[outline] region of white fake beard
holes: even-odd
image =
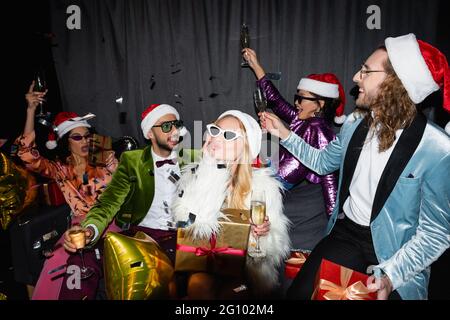
[[[189,228],[193,238],[207,239],[214,233],[219,233],[220,226],[218,222],[219,218],[223,218],[224,214],[220,211],[227,194],[230,177],[230,172],[228,168],[218,168],[219,162],[205,151],[203,157],[198,166],[195,172],[195,176],[183,187],[183,196],[177,199],[173,207],[177,221],[186,221],[190,213],[196,216],[195,221]],[[185,174],[189,174],[190,169],[188,168]]]

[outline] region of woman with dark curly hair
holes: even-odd
[[[55,180],[72,211],[72,225],[78,224],[91,208],[110,181],[118,163],[112,150],[104,167],[90,165],[88,159],[91,134],[89,130],[92,126],[86,121],[96,116],[92,114],[81,117],[72,112],[61,112],[56,115],[53,128],[57,135],[57,141],[53,132],[49,136],[49,141],[45,144],[49,148],[57,148],[58,157],[54,162],[40,155],[35,143],[35,133],[34,129],[35,113],[37,105],[44,100],[46,92],[33,92],[34,81],[25,96],[28,104],[26,122],[23,134],[18,138],[16,143],[19,147],[18,154],[24,163],[27,169],[48,178]],[[54,251],[53,256],[46,261],[33,294],[33,299],[57,299],[63,278],[52,280],[55,274],[49,276],[48,271],[65,264],[69,254],[61,247]],[[63,237],[57,242],[62,244]],[[113,224],[109,228],[116,229]]]

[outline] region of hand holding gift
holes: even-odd
[[[375,276],[370,276],[367,280],[366,284],[368,288],[372,292],[376,292],[377,294],[377,300],[387,300],[390,294],[393,290],[392,282],[390,280],[385,274],[384,276],[380,278],[376,278]]]
[[[377,295],[365,285],[367,283],[369,276],[334,263],[325,259],[323,259],[318,272],[315,285],[315,289],[312,296],[311,300],[376,300]]]

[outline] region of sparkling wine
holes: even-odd
[[[250,47],[250,38],[248,26],[245,23],[241,25],[240,38],[241,50]],[[249,67],[248,63],[244,58],[241,64],[241,67]]]
[[[69,236],[72,242],[76,248],[78,253],[79,253],[81,259],[80,278],[83,280],[88,278],[92,276],[95,272],[93,268],[85,265],[83,254],[83,249],[85,248],[86,242],[86,237],[85,230],[81,229],[77,229],[69,231]]]
[[[86,239],[84,230],[80,229],[79,230],[75,230],[69,231],[69,237],[71,238],[71,242],[74,244],[77,249],[78,250],[82,249],[85,247],[86,243]]]
[[[36,74],[34,81],[34,86],[33,91],[38,92],[45,92],[47,89],[47,87],[45,79],[42,73],[38,73],[40,74]],[[38,114],[36,114],[36,117],[41,118],[43,118],[47,116],[47,115],[43,110],[43,101],[39,102],[40,108],[40,110]]]
[[[46,84],[42,77],[41,76],[37,76],[35,79],[35,83],[34,86],[33,91],[38,92],[45,92],[46,88]]]
[[[267,102],[266,98],[264,94],[260,89],[259,87],[255,90],[254,95],[254,102],[257,109],[261,112],[265,112],[267,107]]]
[[[252,222],[256,225],[260,225],[264,223],[264,220],[266,216],[266,207],[265,203],[258,201],[252,201],[251,206],[251,210]]]
[[[250,40],[248,28],[245,24],[242,26],[241,33],[241,37],[240,39],[241,43],[241,47],[242,49],[249,48],[250,46]]]

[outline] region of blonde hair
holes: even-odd
[[[240,130],[245,133],[243,136],[244,148],[236,168],[234,172],[232,173],[232,177],[230,182],[231,192],[225,201],[228,208],[239,209],[243,209],[247,210],[249,209],[246,203],[246,197],[250,194],[252,185],[252,168],[250,154],[250,150],[245,128],[241,121],[237,118],[233,116],[226,116],[220,119],[220,120],[229,117],[236,119],[239,123]],[[216,125],[219,120],[218,119],[215,123]]]

